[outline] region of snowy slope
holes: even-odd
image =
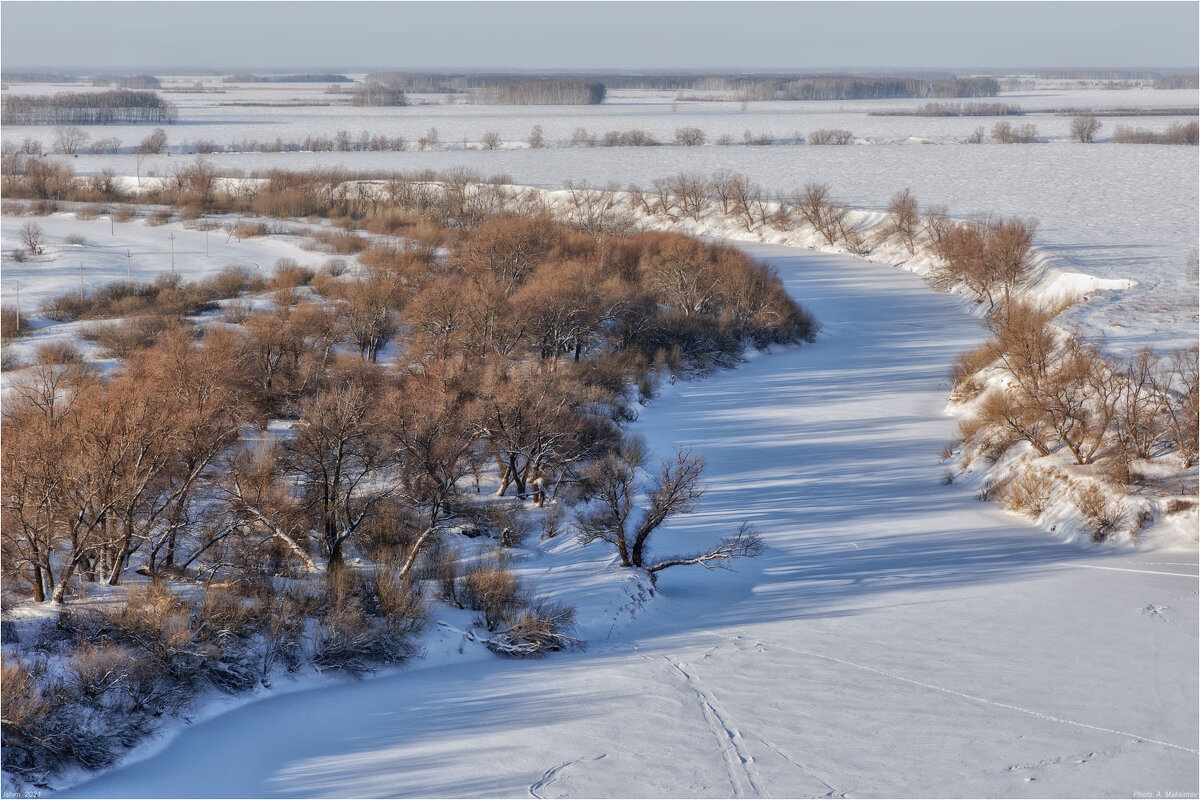
[[[589,651],[530,662],[448,656],[387,677],[271,698],[195,725],[156,754],[61,795],[82,797],[247,796],[1126,796],[1137,793],[1197,791],[1197,548],[1125,550],[1064,545],[973,496],[977,486],[941,485],[937,449],[952,436],[953,420],[943,414],[948,364],[983,336],[979,325],[952,297],[932,293],[915,275],[850,258],[761,245],[751,251],[774,260],[790,289],[826,326],[816,344],[757,358],[737,370],[678,386],[644,412],[636,427],[660,454],[679,441],[705,453],[710,491],[696,514],[676,524],[654,545],[659,552],[685,550],[751,519],[765,535],[770,550],[735,573],[667,570],[648,612],[614,627],[606,614],[629,590],[620,580],[598,581],[582,609]],[[541,590],[569,598],[580,576],[549,572],[535,576]],[[608,555],[595,544],[576,555],[603,564]]]

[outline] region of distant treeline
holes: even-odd
[[[155,77],[150,75],[117,76],[107,75],[93,77],[91,82],[93,86],[115,86],[121,88],[137,90],[149,90],[161,88],[161,82]]]
[[[177,114],[174,104],[164,100],[155,92],[119,89],[111,91],[83,93],[63,93],[52,95],[7,95],[3,97],[0,122],[5,125],[90,125],[120,123],[170,123],[176,120]]]
[[[958,78],[855,77],[849,76],[829,76],[786,81],[782,80],[748,81],[738,90],[741,99],[752,100],[851,100],[855,99],[914,98],[990,97],[999,93],[1001,87],[996,79],[988,77]]]
[[[1200,73],[1168,76],[1156,78],[1153,83],[1153,89],[1196,89],[1200,88]]]
[[[225,83],[349,83],[354,81],[345,75],[328,73],[316,74],[262,75],[258,75],[246,73],[239,73],[226,76],[221,80]]]
[[[0,76],[0,81],[5,84],[16,83],[74,83],[78,81],[77,77],[59,73],[23,72],[4,71]]]
[[[489,88],[482,95],[485,103],[500,105],[593,105],[602,103],[606,94],[606,89],[603,83],[575,80],[538,80],[504,84]]]
[[[1093,80],[1098,81],[1121,80],[1154,80],[1162,77],[1163,73],[1154,70],[1120,69],[1044,69],[1033,72],[1037,77],[1052,80]]]
[[[534,83],[599,83],[607,89],[625,89],[715,91],[734,93],[745,99],[774,99],[791,100],[862,99],[900,97],[962,97],[993,96],[1000,91],[999,81],[989,77],[958,77],[951,73],[929,72],[888,75],[830,75],[790,73],[753,75],[736,75],[669,73],[660,74],[566,73],[543,74],[533,81],[528,74],[496,73],[443,73],[387,72],[372,75],[368,80],[378,80],[410,92],[439,93],[456,93]]]

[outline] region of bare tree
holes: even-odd
[[[56,140],[58,147],[63,153],[72,155],[77,153],[80,147],[84,145],[90,138],[89,134],[85,131],[75,126],[69,126],[67,127],[59,126],[55,128]]]
[[[1073,118],[1070,127],[1071,135],[1082,143],[1093,143],[1095,134],[1100,130],[1101,124],[1097,118],[1092,114],[1088,113]]]
[[[911,256],[916,253],[916,239],[920,231],[920,219],[917,202],[910,190],[906,188],[892,198],[888,206],[889,220],[888,233],[897,235],[904,244]]]
[[[824,238],[827,244],[832,245],[838,241],[841,226],[847,211],[832,200],[828,184],[811,183],[806,185],[802,191],[795,193],[792,201],[800,215]]]
[[[540,125],[534,125],[531,131],[529,139],[529,146],[534,149],[544,148],[546,144],[544,137],[543,131]]]
[[[626,438],[618,451],[597,462],[585,478],[585,491],[597,499],[596,509],[580,517],[581,540],[585,542],[604,541],[615,546],[623,566],[644,569],[654,578],[659,571],[674,566],[700,564],[707,568],[724,567],[734,558],[755,556],[761,553],[763,546],[760,538],[750,525],[743,524],[736,535],[722,540],[714,547],[696,554],[648,559],[646,548],[653,534],[670,518],[693,511],[704,491],[701,481],[704,463],[703,457],[686,448],[678,448],[672,458],[664,459],[647,495],[647,506],[634,522],[637,503],[636,472],[646,461],[646,445],[638,438]]]
[[[143,139],[138,146],[138,151],[147,154],[157,154],[161,153],[166,149],[167,143],[167,136],[165,132],[162,128],[156,128],[154,131]]]
[[[36,255],[42,253],[43,231],[38,223],[28,222],[20,229],[20,236],[22,243],[30,253]]]

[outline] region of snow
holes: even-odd
[[[373,679],[269,697],[188,727],[155,753],[59,795],[65,797],[695,796],[1109,796],[1197,790],[1197,553],[1195,544],[1083,547],[1060,541],[975,498],[971,479],[943,486],[936,450],[953,435],[953,420],[944,413],[949,363],[985,336],[976,318],[955,297],[933,294],[916,275],[861,259],[753,244],[752,253],[772,259],[790,289],[823,323],[817,342],[755,358],[738,369],[670,387],[633,425],[659,454],[680,442],[706,455],[708,491],[696,514],[672,523],[652,545],[657,553],[692,549],[752,520],[767,540],[768,552],[731,573],[679,568],[664,572],[653,597],[598,544],[583,547],[568,539],[532,543],[519,569],[543,593],[577,602],[588,650],[534,661],[503,661],[462,640],[456,617],[430,627],[427,660]]]
[[[317,268],[330,256],[300,247],[307,240],[298,235],[277,234],[238,240],[222,229],[205,232],[178,222],[152,226],[138,217],[124,223],[112,223],[106,214],[91,220],[78,220],[73,213],[58,213],[45,217],[0,216],[0,239],[3,243],[4,267],[0,277],[0,288],[6,305],[16,306],[19,295],[21,313],[36,330],[10,343],[11,352],[20,362],[31,362],[38,346],[68,341],[88,357],[95,357],[101,350],[78,335],[94,322],[54,323],[38,315],[40,303],[58,295],[80,291],[80,264],[84,289],[88,292],[115,281],[149,282],[171,271],[173,246],[175,271],[188,281],[200,281],[230,267],[243,267],[260,276],[270,277],[279,258],[290,258],[301,265]],[[44,254],[27,256],[22,263],[11,259],[12,251],[21,245],[20,229],[31,222],[42,228]],[[7,386],[16,372],[4,372],[0,385]],[[84,236],[84,244],[70,244],[65,240],[71,236]],[[252,303],[260,305],[267,301],[257,297]],[[217,222],[233,223],[233,217]]]

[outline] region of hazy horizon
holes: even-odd
[[[418,71],[758,72],[1049,69],[1195,69],[1200,58],[1195,30],[1200,23],[1200,5],[1188,2],[865,2],[713,3],[663,2],[310,2],[37,2],[6,0],[0,4],[0,63],[5,69],[60,70],[244,70],[279,71],[400,69]]]

